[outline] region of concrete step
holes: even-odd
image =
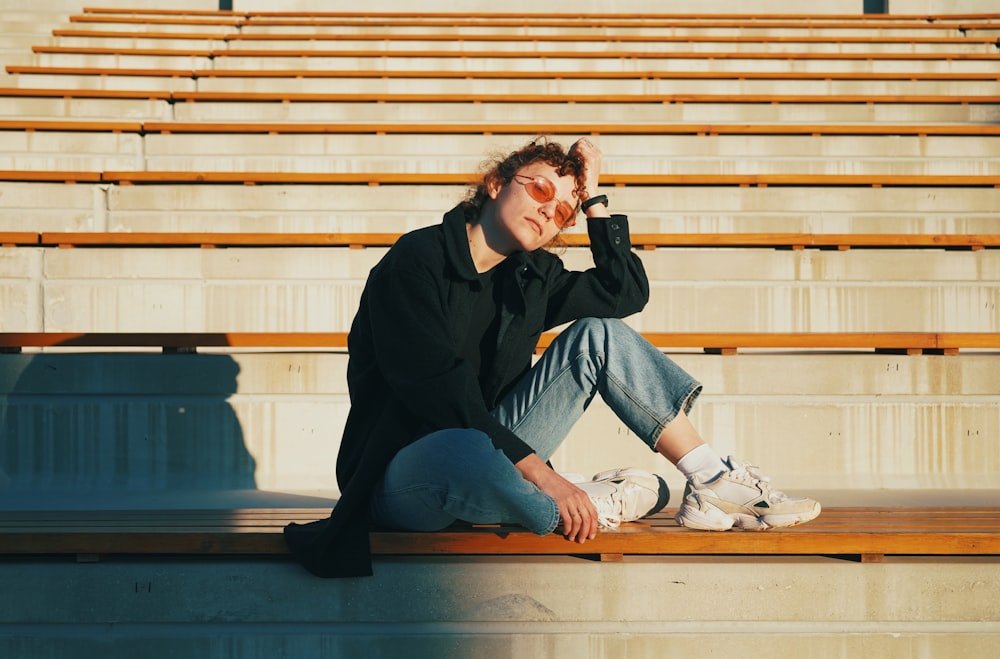
[[[197,232],[402,232],[440,222],[443,212],[463,198],[464,188],[457,186],[327,186],[305,185],[232,186],[224,185],[173,185],[137,186],[1,182],[0,230],[76,231]],[[737,232],[995,234],[996,209],[1000,207],[1000,188],[801,188],[677,187],[663,188],[635,186],[611,190],[613,210],[628,214],[633,232]],[[336,209],[327,203],[332,194],[337,200]]]
[[[171,105],[167,100],[133,99],[39,98],[0,96],[0,117],[11,119],[52,119],[108,121],[168,121],[174,118]]]
[[[570,656],[655,658],[724,654],[738,643],[741,657],[807,656],[828,659],[873,655],[890,659],[908,659],[914,656],[988,656],[998,641],[996,591],[1000,586],[992,559],[942,559],[929,564],[922,559],[902,558],[862,565],[834,558],[627,558],[622,563],[602,563],[568,557],[507,559],[456,557],[439,559],[378,558],[373,578],[324,581],[285,560],[110,561],[88,564],[6,560],[1,567],[3,590],[19,596],[3,598],[0,610],[0,650],[10,656],[37,656],[44,653],[90,659],[114,655],[160,658],[208,655],[222,659],[252,656],[376,656],[388,658],[439,657],[443,659]]]
[[[534,137],[527,124],[523,135],[332,135],[154,134],[58,132],[0,132],[0,169],[62,170],[269,171],[412,172],[473,173],[486,152],[511,151]],[[606,154],[601,171],[614,174],[732,174],[941,175],[1000,176],[1000,137],[966,136],[821,136],[745,135],[693,136],[603,135],[600,144]],[[586,134],[586,126],[581,123],[579,134]]]
[[[3,79],[3,87],[26,87],[30,88],[59,89],[69,88],[78,89],[167,91],[196,91],[198,86],[195,80],[188,78],[166,78],[154,75],[146,76],[101,76],[46,74],[12,74]]]
[[[194,79],[187,77],[166,77],[154,75],[65,75],[45,73],[25,73],[12,76],[12,83],[4,85],[37,88],[65,88],[123,90],[300,93],[328,93],[332,86],[345,93],[464,93],[484,95],[517,93],[582,95],[599,93],[612,94],[807,94],[814,95],[831,94],[908,95],[912,94],[977,96],[996,94],[996,81],[940,80],[770,80],[764,79],[695,80],[629,79],[621,80],[533,79],[503,79],[367,78],[363,79],[215,77]]]
[[[461,36],[532,34],[542,36],[588,32],[599,37],[640,35],[701,36],[708,34],[714,36],[781,37],[804,35],[824,37],[880,37],[889,36],[919,38],[924,37],[960,37],[960,21],[953,21],[954,29],[919,22],[895,23],[888,27],[870,27],[860,24],[845,26],[843,20],[831,19],[836,25],[825,25],[819,21],[771,23],[766,25],[738,24],[732,19],[720,18],[719,21],[728,25],[704,24],[689,16],[685,25],[669,19],[664,23],[649,18],[629,21],[625,24],[613,24],[593,26],[544,24],[529,25],[519,24],[491,24],[487,21],[465,22],[457,21],[452,25],[423,25],[400,23],[389,28],[396,34],[443,34]],[[350,23],[334,20],[315,23],[279,24],[258,21],[242,27],[243,34],[380,34],[386,32],[387,26],[377,21],[368,22],[356,21]],[[89,29],[120,29],[121,25],[111,22],[88,23]],[[857,14],[857,7],[847,13]],[[648,6],[644,13],[649,14]]]
[[[504,123],[517,122],[558,123],[570,118],[575,122],[748,123],[982,123],[1000,120],[1000,109],[990,105],[928,104],[901,105],[881,104],[864,105],[811,103],[807,104],[693,103],[671,104],[575,104],[570,116],[564,103],[370,103],[307,103],[198,102],[175,104],[172,117],[179,121],[304,121],[380,122],[451,121],[457,123],[488,122]]]
[[[342,51],[337,55],[241,55],[235,48],[231,55],[223,51],[212,57],[208,55],[123,53],[112,54],[64,53],[37,53],[29,63],[34,66],[75,67],[265,71],[355,71],[467,71],[628,72],[658,71],[803,72],[895,73],[899,72],[932,73],[979,73],[996,71],[996,58],[944,58],[898,59],[880,58],[864,59],[797,57],[707,57],[683,58],[666,56],[652,57],[648,53],[641,57],[555,57],[542,52],[518,51],[519,57],[492,57],[467,53],[460,57],[450,53],[438,56],[381,50],[378,54],[365,55],[355,54],[336,43],[323,49]],[[612,47],[626,52],[629,46],[616,44]],[[379,50],[369,45],[364,51]],[[197,51],[208,50],[204,44]]]
[[[214,352],[184,355],[110,353],[56,354],[47,352],[1,355],[0,481],[10,497],[48,497],[49,502],[113,492],[180,494],[196,490],[227,489],[337,496],[333,467],[349,405],[345,375],[348,355],[332,353]],[[806,351],[717,356],[679,352],[669,356],[703,383],[705,389],[691,413],[694,424],[718,451],[758,463],[778,487],[790,491],[934,490],[995,488],[1000,470],[1000,400],[995,355],[970,353],[957,356],[899,356],[864,353],[825,354]],[[684,486],[678,472],[638,441],[598,398],[552,460],[558,470],[588,474],[629,464],[661,473],[678,497]]]
[[[6,331],[347,331],[369,270],[384,253],[382,249],[262,248],[217,250],[156,248],[77,249],[21,248],[0,252],[4,294],[13,305],[5,307]],[[637,328],[649,332],[759,332],[1000,331],[1000,253],[993,250],[961,252],[854,250],[843,252],[702,249],[641,251],[651,275],[651,297],[646,309],[631,320]],[[566,250],[568,267],[583,268],[590,262],[587,250]]]
[[[645,80],[501,79],[408,79],[404,78],[331,80],[320,78],[240,78],[199,78],[197,86],[199,91],[311,93],[329,92],[332,84],[344,92],[369,93],[449,93],[494,94],[498,93],[607,94],[707,94],[711,93],[724,94],[897,94],[987,95],[996,93],[996,81],[928,80],[691,80],[672,80],[650,79]],[[187,80],[147,80],[133,77],[130,85],[121,85],[115,76],[100,79],[79,80],[90,88],[172,89],[194,91]],[[63,86],[70,83],[62,76],[23,75],[23,86]],[[52,84],[62,77],[62,84]]]
[[[332,122],[378,123],[389,122],[413,123],[428,121],[462,123],[563,123],[567,121],[566,103],[440,102],[292,102],[286,103],[239,101],[216,102],[208,101],[170,103],[165,100],[80,98],[76,99],[0,96],[0,116],[16,119],[132,120],[198,122]],[[995,105],[982,103],[874,103],[870,104],[826,103],[818,100],[810,103],[749,103],[727,102],[647,103],[581,103],[574,106],[572,116],[574,122],[612,123],[773,124],[950,124],[955,123],[988,124],[1000,120],[1000,110]]]

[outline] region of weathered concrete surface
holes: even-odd
[[[881,564],[860,564],[834,559],[627,558],[620,564],[566,558],[506,558],[380,559],[373,579],[320,581],[287,561],[116,561],[91,564],[20,561],[0,563],[0,650],[9,657],[96,657],[140,655],[144,657],[355,656],[398,657],[653,657],[728,656],[739,646],[741,656],[851,658],[874,652],[891,659],[919,656],[987,656],[1000,638],[999,570],[995,559],[893,559]]]

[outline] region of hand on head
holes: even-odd
[[[597,194],[602,154],[599,148],[592,143],[589,138],[584,138],[580,139],[571,146],[569,153],[578,156],[583,164],[584,168],[584,182],[585,196],[580,200],[584,202],[588,198]]]

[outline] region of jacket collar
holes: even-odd
[[[442,223],[445,242],[445,253],[448,264],[458,278],[468,281],[478,281],[479,275],[474,263],[468,244],[468,236],[464,211],[460,205],[445,214]],[[507,267],[521,276],[526,275],[529,271],[533,274],[541,274],[529,252],[516,252],[508,257]]]
[[[448,264],[458,278],[468,281],[476,281],[479,277],[468,244],[468,237],[464,212],[460,205],[445,214],[442,224],[445,243],[445,253]]]

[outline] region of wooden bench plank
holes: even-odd
[[[66,98],[121,99],[159,100],[172,101],[172,92],[155,90],[118,90],[96,89],[66,88],[21,88],[1,87],[0,92],[0,97]]]
[[[128,184],[202,183],[211,184],[308,184],[421,185],[469,185],[476,179],[473,173],[375,172],[296,172],[182,171],[92,171],[86,172],[35,170],[0,170],[0,181],[72,182],[98,182]],[[602,176],[602,182],[611,186],[723,186],[754,187],[782,186],[835,187],[911,187],[916,188],[939,187],[1000,187],[1000,178],[993,176],[961,175],[914,175],[868,174],[864,175],[808,174],[620,174],[610,173]]]
[[[252,10],[241,11],[123,7],[84,7],[81,12],[88,14],[159,15],[238,15],[248,17],[370,18],[374,13],[370,11],[288,10],[274,11]],[[788,20],[797,23],[804,21],[873,21],[873,17],[855,14],[817,12],[761,13],[722,12],[710,14],[713,18],[723,20],[744,20],[752,23],[761,20]],[[474,17],[485,18],[509,18],[511,14],[502,12],[394,11],[379,11],[376,16],[391,18],[413,18],[417,17],[458,18]],[[696,20],[705,18],[704,14],[695,15],[681,12],[582,12],[573,16],[583,19],[623,18],[678,19]],[[879,14],[878,21],[917,22],[944,20],[955,18],[982,19],[1000,18],[1000,14],[980,12],[955,14]],[[517,15],[533,18],[565,18],[564,13],[550,12],[529,12]]]
[[[832,248],[844,249],[852,247],[910,248],[957,248],[980,249],[1000,247],[1000,234],[824,234],[770,233],[632,233],[631,240],[636,247],[717,247]],[[307,246],[387,246],[395,243],[401,233],[285,233],[150,232],[43,232],[34,236],[32,243],[60,246]],[[581,233],[566,233],[561,238],[568,246],[585,247],[590,245],[589,236]]]
[[[0,246],[6,247],[25,246],[37,246],[40,242],[40,235],[38,232],[18,231],[0,231]]]
[[[438,533],[376,531],[371,534],[372,551],[377,555],[568,555],[591,554],[652,555],[922,555],[1000,555],[1000,507],[975,507],[942,510],[910,508],[829,508],[814,521],[800,527],[762,532],[703,532],[680,528],[673,519],[673,507],[651,518],[600,533],[597,538],[580,546],[556,534],[540,537],[518,527],[456,525]],[[0,554],[72,554],[95,555],[138,554],[287,554],[281,531],[289,521],[307,522],[326,514],[317,509],[271,510],[257,511],[142,511],[0,512]]]
[[[584,50],[498,50],[366,49],[319,49],[315,48],[281,49],[231,48],[223,49],[171,48],[143,48],[127,46],[82,46],[34,45],[31,52],[38,54],[107,55],[131,57],[224,58],[373,58],[394,57],[410,59],[423,58],[447,58],[504,60],[509,59],[613,59],[644,60],[648,59],[677,60],[763,60],[900,61],[1000,61],[1000,53],[976,52],[891,52],[701,51]]]
[[[994,176],[918,175],[893,175],[889,174],[847,175],[734,174],[712,175],[686,174],[609,174],[602,174],[602,183],[613,186],[639,185],[644,186],[807,186],[830,187],[838,186],[873,187],[1000,187],[1000,179]],[[293,183],[330,184],[352,184],[467,185],[474,181],[474,174],[453,173],[390,172],[386,173],[342,172],[236,172],[214,171],[210,172],[184,171],[107,171],[99,174],[101,181],[127,183],[196,183],[270,184]]]
[[[0,120],[0,131],[18,131],[33,132],[37,131],[52,132],[100,132],[123,133],[143,133],[143,123],[139,121],[73,120],[21,119],[10,119],[8,120]]]
[[[794,18],[794,14],[769,14],[765,16],[736,15],[652,14],[584,14],[571,17],[556,14],[462,13],[393,14],[385,12],[350,15],[338,13],[273,13],[257,12],[240,15],[133,15],[123,14],[84,14],[69,16],[70,23],[166,25],[218,25],[244,28],[255,26],[304,26],[308,27],[333,26],[451,27],[604,28],[750,28],[869,30],[888,30],[917,27],[928,32],[960,31],[969,25],[944,14],[933,21],[916,19],[908,25],[900,25],[900,19],[890,20],[868,17],[827,18],[821,15]],[[989,14],[976,14],[975,18],[985,20],[994,18]]]
[[[508,103],[512,104],[531,103],[579,103],[596,104],[615,103],[636,104],[697,104],[701,103],[734,104],[856,104],[873,105],[886,104],[991,105],[1000,103],[1000,95],[961,96],[957,95],[865,95],[849,94],[827,95],[749,94],[600,94],[584,95],[562,94],[499,94],[485,95],[457,93],[308,93],[260,92],[125,90],[65,88],[0,87],[0,97],[131,99],[166,100],[170,102],[332,102],[359,103]]]
[[[68,171],[46,170],[0,170],[0,181],[33,182],[61,182],[65,183],[90,182],[101,182],[103,173],[92,171]]]
[[[844,44],[955,45],[995,45],[998,40],[991,37],[928,35],[896,36],[883,34],[818,36],[806,34],[784,35],[723,35],[701,34],[682,35],[660,34],[618,34],[611,36],[590,33],[522,34],[508,34],[392,33],[284,32],[249,33],[245,32],[201,32],[80,29],[76,28],[53,29],[52,34],[57,37],[105,39],[109,38],[165,40],[192,40],[242,42],[292,41],[324,42],[329,41],[369,41],[373,42],[412,41],[551,43],[593,42],[597,39],[625,44],[644,43],[677,43],[762,44]]]
[[[728,123],[705,124],[693,123],[504,123],[482,122],[475,123],[393,122],[367,123],[345,122],[299,122],[129,121],[45,119],[0,119],[0,131],[89,132],[187,134],[386,134],[561,135],[677,135],[712,136],[741,135],[870,136],[1000,136],[1000,125],[966,124],[762,124]]]
[[[908,354],[921,354],[925,351],[946,354],[958,354],[961,349],[1000,349],[1000,333],[980,332],[801,332],[797,333],[707,332],[643,332],[643,336],[658,349],[696,349],[733,355],[740,349],[899,351]],[[163,348],[169,350],[228,347],[237,348],[265,348],[340,349],[348,347],[346,332],[85,332],[0,332],[0,348],[6,349],[66,347],[109,348]],[[541,351],[549,346],[558,334],[549,332],[540,337],[536,350]]]
[[[656,70],[628,71],[575,71],[454,70],[365,70],[353,69],[331,70],[295,69],[190,69],[8,65],[5,70],[12,75],[49,75],[188,78],[250,78],[345,79],[349,78],[394,79],[494,79],[651,80],[756,80],[943,81],[976,81],[987,82],[1000,81],[1000,72],[944,72],[926,71],[898,72],[892,71],[874,72],[750,71],[678,71]]]
[[[145,121],[139,127],[146,133],[243,133],[306,134],[543,134],[553,135],[585,133],[591,135],[753,135],[870,136],[877,135],[912,136],[1000,136],[1000,125],[960,124],[905,124],[901,125],[879,124],[691,124],[591,123],[516,123],[511,124],[487,122],[474,123],[396,122],[391,123],[229,122],[171,122]],[[84,130],[84,122],[13,121],[0,121],[0,130],[7,125],[41,126],[37,130],[60,130],[57,125],[65,123],[74,127],[69,130]],[[109,122],[93,122],[98,130],[110,130],[103,126]],[[130,124],[120,122],[124,129]],[[50,123],[57,127],[45,128]]]
[[[950,104],[989,105],[1000,103],[1000,95],[959,96],[955,95],[853,95],[843,94],[821,95],[757,94],[599,94],[585,95],[563,94],[505,94],[397,93],[296,93],[274,92],[173,91],[170,98],[175,102],[220,101],[295,102],[379,102],[502,103],[633,103],[656,104],[709,103],[772,104],[863,104],[867,105],[890,104]]]

